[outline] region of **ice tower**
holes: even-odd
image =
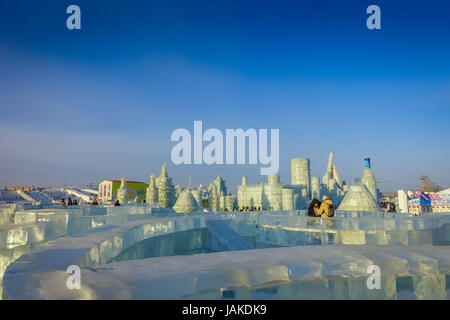
[[[208,188],[209,198],[209,209],[212,211],[218,211],[222,210],[225,206],[225,198],[224,198],[227,194],[227,189],[225,183],[225,182],[219,174],[218,177],[212,182],[211,183]]]
[[[127,203],[128,201],[128,190],[125,177],[122,177],[121,180],[121,184],[118,190],[117,191],[117,201],[118,199],[120,203]]]
[[[173,186],[172,180],[167,173],[167,167],[166,162],[164,162],[161,171],[160,176],[156,180],[156,184],[158,192],[158,201],[161,207],[166,208],[172,208],[176,200],[175,195],[176,194],[174,184]]]
[[[321,199],[320,190],[320,182],[318,177],[312,177],[311,180],[311,198],[314,199]]]
[[[156,178],[155,174],[152,174],[150,177],[150,183],[146,191],[146,202],[149,203],[154,203],[158,202],[158,192],[156,184]]]
[[[327,170],[324,176],[323,175],[322,183],[327,186],[328,186],[329,182],[329,179],[334,178],[333,167],[333,152],[330,152],[328,159],[327,168]]]
[[[310,198],[311,194],[311,185],[310,164],[310,160],[307,158],[292,158],[291,161],[291,185],[299,185],[303,186],[306,190],[307,197]]]
[[[335,179],[338,186],[342,188],[343,186],[343,184],[339,173],[337,168],[335,164],[333,164],[333,173],[334,179]]]

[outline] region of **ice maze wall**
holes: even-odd
[[[8,215],[10,224],[2,230],[3,268],[7,268],[3,279],[4,299],[73,299],[77,298],[100,299],[375,299],[448,299],[450,283],[450,214],[432,214],[417,216],[376,212],[363,212],[337,211],[335,218],[309,218],[304,210],[245,212],[223,212],[178,214],[150,209],[140,206],[125,206],[118,208],[98,208],[95,216],[85,210],[22,210]],[[83,275],[82,290],[76,291],[65,288],[65,268],[72,264],[80,265]],[[367,267],[373,264],[379,265],[382,271],[382,289],[373,291],[366,289]],[[8,237],[4,230],[16,235]],[[37,290],[23,290],[31,286]]]

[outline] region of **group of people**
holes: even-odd
[[[231,210],[234,212],[238,211],[242,212],[247,211],[261,211],[261,207],[257,207],[251,206],[252,207],[247,206],[243,206],[243,207],[238,209],[234,208]],[[227,208],[223,208],[223,211],[231,211]],[[272,210],[272,208],[269,209]]]
[[[325,218],[334,216],[335,208],[335,206],[333,202],[328,196],[324,195],[322,197],[322,202],[316,199],[313,199],[310,204],[308,208],[308,216],[313,217],[325,217]]]
[[[78,205],[78,201],[76,199],[72,200],[69,196],[68,201],[66,204],[64,197],[61,201],[61,205],[63,206],[67,206]]]
[[[313,199],[310,204],[308,208],[308,216],[313,217],[333,217],[334,215],[335,210],[335,206],[333,202],[328,196],[324,195],[322,197],[322,202],[316,199]],[[396,208],[395,204],[391,202],[387,205],[386,212],[390,212],[394,213],[396,212]]]
[[[324,195],[322,197],[322,202],[314,198],[310,203],[308,209],[308,216],[313,217],[323,217],[325,218],[334,216],[335,206],[332,200],[328,196]],[[69,196],[67,205],[64,198],[61,201],[61,205],[65,206],[78,205],[77,199],[72,200]],[[245,206],[239,209],[239,211],[261,211],[261,207]],[[396,212],[396,208],[394,203],[389,203],[387,212]],[[120,206],[119,200],[114,201],[114,206]],[[97,200],[94,200],[92,204],[94,205],[98,205]],[[223,211],[229,211],[225,207]],[[232,211],[236,211],[235,207]],[[271,206],[269,210],[272,210]]]
[[[261,211],[261,207],[257,207],[251,206],[252,207],[246,206],[243,207],[238,210],[241,211]]]

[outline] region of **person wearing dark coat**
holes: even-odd
[[[314,209],[318,210],[320,208],[321,202],[319,200],[315,199],[313,199],[309,205],[307,214],[311,217],[315,217],[316,215]]]

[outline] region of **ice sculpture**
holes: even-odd
[[[225,182],[219,174],[218,177],[213,181],[211,183],[208,188],[209,198],[209,209],[212,211],[221,211],[225,206],[225,198],[223,197],[227,196],[227,188]]]
[[[175,202],[175,188],[172,182],[172,179],[168,176],[167,171],[167,165],[164,161],[161,171],[160,176],[156,180],[156,184],[158,191],[158,201],[161,207],[166,208],[172,208]]]
[[[338,210],[347,211],[365,211],[376,212],[380,210],[376,202],[373,197],[364,184],[356,184],[350,186],[348,191],[345,195],[343,199],[338,208]]]
[[[177,213],[186,212],[190,212],[197,211],[199,207],[197,203],[197,202],[192,194],[189,190],[185,190],[180,193],[180,194],[173,208]]]
[[[322,183],[325,185],[328,185],[329,181],[330,178],[334,178],[333,171],[333,152],[330,152],[328,159],[327,168],[327,170],[325,174],[322,179]]]
[[[117,191],[117,201],[118,199],[120,203],[127,203],[128,201],[128,190],[125,177],[122,177],[121,180],[121,184],[118,190]]]
[[[320,182],[318,177],[312,177],[311,180],[311,198],[314,199],[321,199],[320,186]]]
[[[375,200],[376,202],[378,198],[378,197],[375,178],[372,171],[370,161],[370,157],[364,157],[365,165],[361,181],[366,187],[369,191]]]
[[[310,160],[307,158],[295,158],[291,160],[291,185],[300,185],[306,188],[306,192],[309,198],[311,193],[310,190],[311,183],[310,166]]]
[[[156,178],[155,174],[152,174],[150,177],[150,183],[146,191],[146,203],[154,203],[158,202],[158,190],[156,184]]]

